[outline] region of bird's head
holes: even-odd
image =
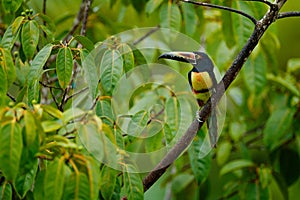
[[[194,67],[198,72],[205,71],[212,71],[213,69],[213,64],[211,60],[208,56],[208,55],[202,52],[185,52],[175,51],[173,52],[168,52],[163,54],[159,56],[159,59],[163,58],[164,59],[169,59],[183,62],[192,64]]]

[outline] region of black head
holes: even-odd
[[[175,60],[192,64],[194,66],[193,71],[203,72],[204,71],[212,72],[213,70],[213,64],[211,60],[208,56],[208,55],[202,52],[180,52],[174,51],[176,52],[168,52],[163,54],[159,56],[159,59],[162,59],[160,58]]]

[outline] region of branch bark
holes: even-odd
[[[199,117],[204,122],[199,122],[195,119],[182,137],[168,153],[154,169],[143,179],[144,191],[147,191],[164,173],[167,169],[181,154],[188,146],[191,143],[197,132],[202,126],[207,119],[211,111],[212,106],[216,104],[221,98],[232,82],[234,81],[245,62],[248,58],[253,50],[257,45],[259,41],[267,29],[278,17],[278,13],[286,1],[287,0],[276,0],[276,2],[272,5],[264,16],[261,20],[255,22],[255,27],[253,32],[247,42],[237,56],[233,62],[230,67],[226,72],[222,80],[217,87],[217,92],[211,97],[212,101],[208,101],[199,112]]]

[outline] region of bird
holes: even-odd
[[[194,95],[197,100],[199,107],[203,107],[205,104],[216,91],[217,81],[214,72],[214,65],[211,59],[206,53],[202,52],[189,52],[173,51],[171,52],[167,52],[160,55],[157,59],[169,59],[191,64],[193,67],[188,73],[188,80],[192,91]],[[217,138],[218,138],[217,133],[217,128],[218,130],[217,124],[216,109],[213,107],[208,120],[207,124],[211,146],[216,148]],[[198,110],[196,114],[198,122],[202,122],[199,117]]]

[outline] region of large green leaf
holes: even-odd
[[[117,179],[118,171],[115,170],[109,167],[105,166],[101,169],[101,171],[99,179],[99,186],[101,193],[101,194],[103,198],[108,200],[112,198],[114,190],[115,190],[116,184]]]
[[[248,160],[241,159],[239,160],[235,160],[228,163],[222,167],[221,172],[220,170],[220,175],[223,175],[227,173],[233,172],[240,169],[245,168],[253,167],[254,165],[254,163],[252,161]]]
[[[21,5],[23,1],[21,0],[3,0],[2,3],[3,7],[5,12],[13,13],[16,12]]]
[[[89,51],[92,51],[94,49],[94,45],[92,41],[90,40],[88,40],[90,39],[84,36],[78,35],[73,38],[76,40],[84,47]]]
[[[177,5],[171,3],[173,2],[169,1],[168,3],[163,4],[163,5],[160,10],[160,24],[162,28],[166,28],[174,30],[179,31],[181,26],[181,14],[179,9]]]
[[[16,78],[16,69],[14,64],[13,61],[10,51],[8,49],[4,49],[0,48],[0,66],[2,66],[4,70],[6,75],[7,85],[8,88],[12,85]]]
[[[27,76],[28,86],[28,103],[32,104],[31,103],[33,99],[37,100],[39,95],[39,80],[42,75],[43,70],[43,66],[44,66],[51,53],[53,46],[52,44],[47,44],[47,45],[43,47],[35,57],[32,62]]]
[[[15,120],[14,120],[0,126],[0,161],[1,159],[0,165],[0,169],[6,178],[7,180],[12,181],[16,178],[19,168],[23,145],[21,128],[19,124],[17,124]]]
[[[129,123],[127,132],[130,133],[131,136],[134,136],[139,137],[142,133],[145,128],[146,128],[148,120],[149,120],[149,115],[147,111],[141,110],[133,115],[130,122]]]
[[[127,171],[132,171],[134,172],[134,167],[131,165],[127,165],[123,167],[125,171],[123,174],[124,181],[125,187],[125,193],[128,200],[142,200],[144,196],[143,186],[142,181],[139,174],[138,173],[130,173]]]
[[[228,159],[230,155],[232,147],[232,145],[229,141],[225,141],[223,142],[222,142],[218,145],[217,150],[217,154],[216,158],[218,165],[223,165]]]
[[[16,34],[20,27],[23,22],[23,20],[26,18],[24,16],[20,16],[16,18],[12,24],[12,34]]]
[[[246,43],[249,37],[254,29],[254,24],[248,19],[241,15],[235,14],[232,15],[233,29],[234,33],[233,37],[235,37],[235,41],[237,41],[239,47],[242,48]],[[244,12],[248,13],[250,12],[251,14],[251,7],[247,2],[239,1],[232,1],[232,3],[233,7]]]
[[[6,30],[3,36],[0,44],[3,48],[11,50],[14,45],[15,42],[18,37],[18,34],[13,34],[13,29],[11,24]]]
[[[5,200],[8,199],[6,200],[11,200],[12,198],[12,188],[10,184],[11,183],[5,182],[1,184],[0,187],[0,199],[3,200],[1,199]]]
[[[60,200],[63,194],[64,189],[65,171],[65,159],[66,158],[62,157],[59,159],[55,159],[55,160],[50,162],[50,163],[47,167],[44,179],[44,189],[45,199],[55,199]]]
[[[64,48],[60,48],[56,59],[56,71],[59,83],[61,87],[61,88],[66,89],[69,84],[71,80],[72,75],[73,63],[73,56],[70,48],[68,47],[62,47]]]
[[[266,124],[264,130],[263,140],[265,145],[271,150],[273,150],[285,141],[291,137],[291,134],[289,134],[289,130],[291,126],[296,109],[292,109],[287,107],[282,107],[284,108],[277,109],[273,111]]]
[[[149,0],[146,4],[146,12],[148,15],[152,13],[160,6],[163,1],[164,0]]]
[[[166,123],[168,124],[172,131],[173,135],[175,135],[179,127],[180,121],[180,115],[181,117],[180,108],[180,104],[177,98],[178,97],[171,97],[167,99],[165,107],[166,117]]]
[[[188,173],[182,173],[178,175],[172,180],[172,187],[171,185],[172,190],[175,194],[180,192],[184,190],[188,186],[189,186],[190,183],[194,180],[194,176]]]
[[[16,179],[14,184],[16,191],[18,195],[21,199],[24,198],[27,193],[32,187],[35,181],[35,179],[38,167],[38,163],[37,158],[34,162],[34,164],[30,163],[29,160],[26,160],[27,158],[23,158],[23,156],[25,157],[26,152],[22,154],[22,158],[23,162],[21,164],[22,167],[21,167],[18,175]],[[24,148],[23,151],[24,152]]]
[[[123,43],[119,45],[117,49],[120,53],[122,55],[123,61],[123,66],[125,73],[126,73],[131,70],[134,66],[134,55],[132,50],[130,46],[124,43]]]
[[[98,199],[99,191],[99,185],[100,167],[95,160],[90,157],[86,157],[86,166],[87,172],[86,174],[88,178],[89,184],[89,193],[90,199]],[[100,180],[101,182],[101,179]]]
[[[267,80],[267,70],[266,68],[267,64],[265,59],[262,53],[258,53],[255,55],[251,55],[249,59],[246,62],[244,66],[242,71],[243,73],[243,77],[246,84],[246,85],[251,92],[252,93],[256,95],[260,94],[263,90],[266,84]]]
[[[27,59],[32,59],[36,50],[37,45],[39,40],[39,27],[38,23],[34,20],[30,20],[25,22],[22,28],[21,36],[22,48],[25,55]]]
[[[189,149],[188,149],[190,164],[196,180],[199,185],[204,182],[207,178],[209,174],[211,167],[211,163],[212,157],[211,159],[211,154],[207,154],[204,158],[200,151],[203,144],[203,139],[196,137],[196,138],[192,143]],[[201,134],[204,134],[202,130],[199,131],[203,133]]]
[[[96,114],[101,118],[103,122],[109,125],[113,125],[115,119],[113,111],[110,103],[108,102],[110,101],[103,100],[99,100],[101,101],[97,101],[96,108]]]
[[[295,183],[298,179],[299,181],[300,173],[299,167],[300,165],[300,161],[299,152],[294,151],[296,150],[289,149],[285,148],[287,149],[282,149],[280,152],[279,163],[280,161],[280,172],[288,187]]]
[[[234,24],[232,20],[232,15],[235,15],[235,13],[232,13],[227,11],[223,11],[221,12],[222,20],[222,32],[224,36],[224,37],[227,47],[232,48],[236,43],[234,35],[234,30],[233,24]],[[225,6],[231,7],[232,1],[224,1]]]
[[[0,65],[0,106],[4,106],[5,104],[6,95],[8,90],[7,81],[7,77],[6,72],[4,68],[4,66]]]
[[[258,182],[254,183],[251,183],[247,184],[244,192],[242,193],[240,193],[242,197],[240,197],[241,199],[250,200],[264,200],[269,199],[269,189],[267,188],[262,188],[260,183]]]
[[[89,183],[88,177],[84,173],[80,172],[76,173],[77,172],[73,172],[72,174],[66,177],[65,182],[63,197],[62,199],[67,200],[71,199],[76,200],[91,200],[90,192]]]
[[[90,53],[86,50],[81,50],[80,53],[80,55],[82,62],[84,73],[85,80],[87,81],[89,89],[90,94],[92,98],[95,98],[97,94],[97,90],[99,79],[99,75],[96,67],[95,60],[95,59],[92,53]]]
[[[123,61],[122,57],[118,51],[114,50],[107,50],[104,54],[102,59],[101,62],[100,71],[101,73],[100,78],[102,86],[105,92],[109,93],[107,94],[112,94],[114,88],[120,78],[122,74],[123,68]]]
[[[191,36],[195,33],[197,26],[197,19],[196,15],[195,8],[192,4],[183,3],[182,6],[183,17],[184,19],[185,31],[187,34],[187,35]]]
[[[87,123],[89,124],[81,125],[78,128],[78,134],[81,142],[85,148],[96,160],[101,161],[103,160],[105,151],[103,143],[103,134],[98,128],[95,124]]]

